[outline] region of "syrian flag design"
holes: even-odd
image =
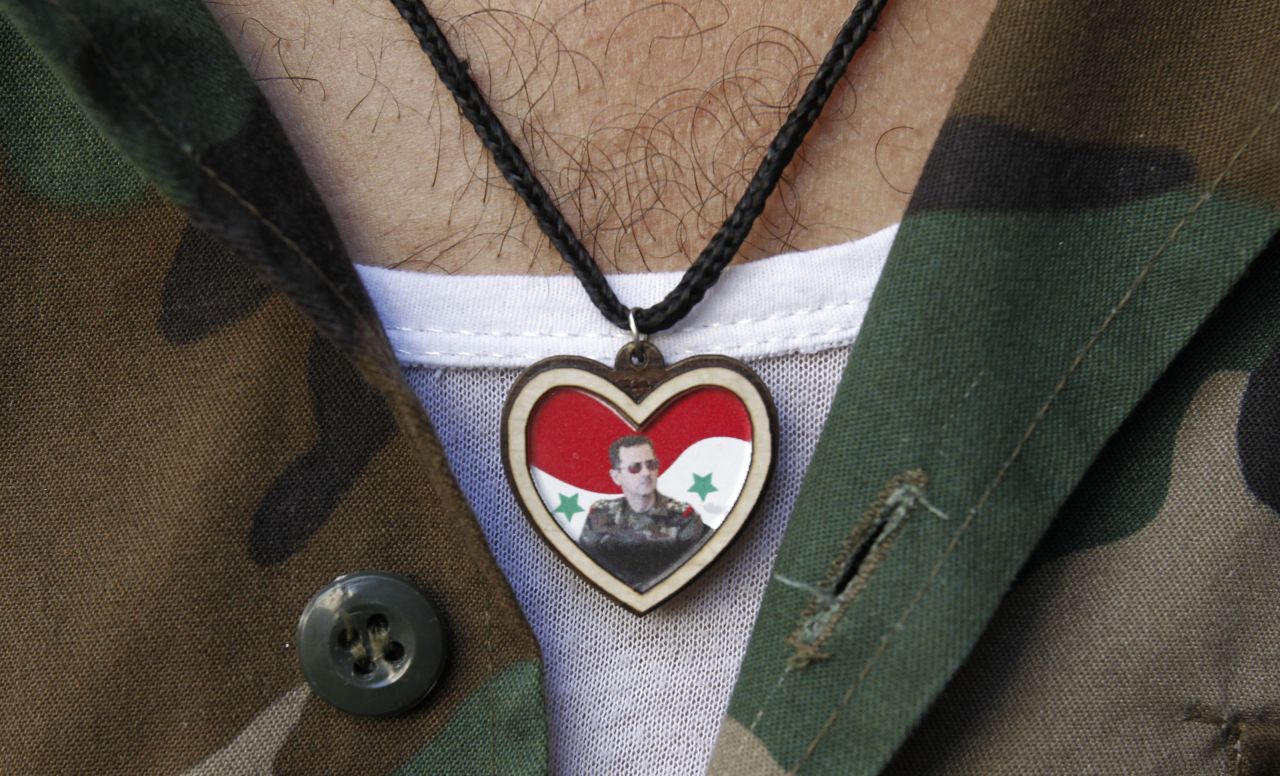
[[[627,420],[611,404],[581,389],[566,387],[548,392],[532,411],[526,430],[529,468],[535,488],[550,513],[575,542],[579,538],[588,512],[597,500],[620,497],[621,491],[610,477],[609,445],[617,438],[640,433],[650,438],[661,466],[657,490],[668,497],[690,504],[712,530],[720,525],[740,495],[750,467],[752,452],[752,426],[746,409],[736,394],[719,387],[703,386],[676,395],[639,427]]]

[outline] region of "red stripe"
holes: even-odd
[[[620,493],[609,476],[608,446],[619,437],[640,432],[653,440],[656,456],[665,466],[671,464],[692,444],[708,437],[731,437],[750,442],[751,424],[745,406],[735,394],[720,387],[697,387],[673,397],[638,429],[628,421],[610,404],[592,394],[577,388],[559,388],[549,392],[534,406],[526,432],[528,463],[561,480],[587,490],[603,493]]]

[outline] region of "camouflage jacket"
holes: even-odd
[[[1280,4],[1267,0],[1210,6],[1185,0],[1091,3],[1005,0],[996,11],[910,202],[786,532],[719,735],[711,772],[742,774],[1276,773],[1280,762],[1280,595],[1280,246]],[[0,573],[5,621],[0,771],[7,773],[545,773],[547,737],[538,646],[453,480],[430,423],[407,384],[330,219],[264,99],[202,4],[190,1],[0,0],[0,324],[0,337]],[[376,721],[343,715],[308,693],[292,650],[299,611],[312,594],[339,573],[382,567],[417,580],[446,611],[455,658],[438,690],[416,713]]]

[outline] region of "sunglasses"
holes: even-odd
[[[638,474],[644,467],[651,471],[657,471],[660,466],[660,462],[655,458],[640,462],[632,463],[626,466],[622,466],[616,467],[632,474]]]

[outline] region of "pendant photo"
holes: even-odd
[[[710,565],[738,535],[765,490],[776,449],[776,412],[766,387],[747,365],[725,356],[697,356],[667,367],[658,349],[645,340],[623,346],[612,369],[590,359],[560,356],[533,364],[514,384],[503,411],[502,442],[505,471],[522,510],[541,535],[563,559],[597,588],[638,615],[646,613],[676,593]]]

